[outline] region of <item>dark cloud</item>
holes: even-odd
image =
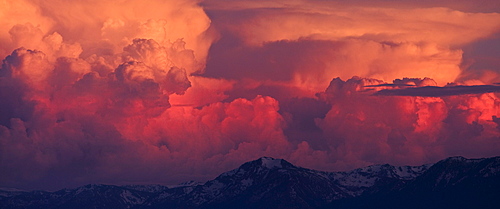
[[[500,86],[496,85],[483,85],[467,86],[457,85],[455,86],[447,86],[443,87],[433,86],[428,86],[411,88],[395,89],[384,89],[374,93],[374,95],[381,96],[411,96],[434,97],[438,97],[458,95],[475,94],[480,94],[496,92],[500,92]]]
[[[11,118],[20,118],[21,120],[28,121],[30,120],[34,112],[36,101],[31,100],[26,98],[26,91],[27,87],[21,82],[19,80],[0,76],[0,124],[7,127],[11,127]]]
[[[317,126],[316,121],[318,119],[323,119],[331,108],[331,105],[323,101],[313,98],[292,98],[280,102],[280,112],[287,122],[287,127],[283,130],[289,141],[294,143],[298,143],[306,140],[313,149],[322,150],[327,149],[326,142],[323,134],[323,130]]]
[[[463,61],[461,66],[463,71],[457,80],[460,81],[476,80],[488,84],[498,82],[500,82],[500,31],[497,32],[488,37],[474,42],[466,45],[463,48],[464,53],[463,56]]]
[[[168,72],[166,76],[166,82],[165,87],[170,94],[174,93],[180,95],[184,94],[187,89],[191,87],[191,83],[188,79],[187,74],[185,69],[181,69],[176,67],[172,67]]]

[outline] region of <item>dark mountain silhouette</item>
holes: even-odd
[[[245,163],[236,169],[223,173],[213,180],[203,183],[190,182],[176,186],[140,185],[115,186],[111,185],[88,185],[73,189],[65,189],[54,192],[34,191],[29,192],[0,190],[0,208],[499,208],[500,202],[500,157],[477,159],[468,159],[461,157],[451,157],[433,164],[414,166],[375,165],[344,172],[326,172],[297,167],[284,160],[265,157]]]

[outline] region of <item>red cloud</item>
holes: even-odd
[[[209,10],[210,20],[197,1],[157,1],[116,3],[107,1],[43,2],[25,0],[7,2],[0,15],[0,55],[4,57],[0,75],[0,185],[8,187],[55,189],[91,183],[125,184],[136,183],[172,184],[187,180],[206,180],[243,162],[263,156],[285,158],[304,167],[325,170],[344,170],[375,163],[416,164],[431,162],[449,156],[483,157],[499,154],[500,144],[498,85],[491,84],[499,75],[497,68],[475,73],[476,68],[464,70],[463,53],[470,53],[467,47],[493,34],[498,27],[498,14],[467,13],[443,8],[384,8],[342,4],[338,7],[331,7],[325,2],[312,2],[304,7],[295,3],[284,5],[274,2],[253,5],[239,1],[224,8]],[[215,35],[219,33],[220,42],[212,46]],[[270,5],[281,9],[264,9]]]

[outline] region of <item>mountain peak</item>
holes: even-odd
[[[261,165],[261,166],[265,167],[269,169],[276,168],[281,168],[283,167],[282,163],[283,159],[277,159],[270,157],[262,157],[257,160],[258,161],[260,161]]]
[[[401,208],[402,203],[408,208],[420,208],[424,205],[449,208],[476,208],[478,203],[492,206],[482,208],[497,208],[499,202],[497,197],[500,193],[500,157],[477,159],[469,159],[461,157],[451,157],[432,165],[410,166],[374,165],[345,172],[324,172],[294,166],[285,160],[268,157],[262,157],[255,160],[245,163],[237,169],[224,173],[202,185],[192,181],[185,183],[180,187],[169,187],[158,185],[141,185],[119,186],[96,184],[91,184],[80,187],[52,192],[37,191],[27,192],[0,190],[0,208],[166,208],[290,208],[361,208],[365,206],[374,205],[386,208]]]
[[[240,176],[250,173],[258,174],[262,174],[262,172],[266,172],[271,170],[297,168],[297,167],[283,159],[278,159],[270,157],[262,157],[255,160],[247,162],[243,164],[239,167],[238,168],[224,173],[220,175],[222,177],[231,176],[235,175]]]
[[[440,161],[440,162],[444,162],[451,163],[451,162],[456,163],[454,162],[467,163],[477,162],[483,160],[484,160],[484,158],[472,159],[467,158],[460,156],[453,156],[455,157],[450,157]]]
[[[446,158],[445,160],[461,161],[464,161],[468,159],[462,156],[454,156],[452,157]]]

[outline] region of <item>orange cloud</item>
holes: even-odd
[[[253,71],[260,71],[263,66],[268,71],[285,68],[287,72],[299,71],[296,68],[302,68],[304,72],[295,74],[293,80],[296,86],[317,91],[328,83],[327,79],[339,76],[345,80],[353,76],[370,77],[385,80],[392,80],[403,77],[431,77],[440,85],[456,81],[463,72],[462,50],[460,48],[494,36],[500,29],[500,15],[496,13],[463,12],[456,9],[455,4],[445,1],[433,2],[422,2],[419,6],[410,1],[395,2],[377,1],[370,2],[356,1],[348,3],[337,1],[293,1],[289,2],[275,1],[265,3],[244,1],[207,1],[207,7],[214,24],[228,40],[214,46],[212,52],[219,54],[218,46],[232,52],[219,52],[224,57],[234,55],[241,57],[237,63],[245,63],[244,66],[234,66],[232,61],[223,62],[215,60],[208,64],[208,71],[215,71],[214,76],[233,77],[233,73],[220,69],[244,68],[246,72]],[[491,76],[496,77],[497,72],[491,73],[491,69],[484,69],[490,72],[488,77],[482,75],[481,81],[492,82]],[[303,44],[296,49],[290,48],[295,43]],[[261,56],[257,53],[271,53],[272,55]],[[241,45],[234,45],[236,51],[232,51],[233,44],[241,42]],[[270,47],[279,47],[269,52]],[[296,54],[292,54],[293,50],[297,50]],[[468,2],[458,2],[464,5]],[[313,45],[314,41],[320,44]]]
[[[325,170],[344,170],[375,163],[412,164],[428,163],[452,155],[475,157],[498,155],[500,105],[495,78],[499,75],[495,67],[480,73],[466,70],[463,55],[471,55],[469,47],[483,40],[492,41],[500,23],[498,13],[482,13],[433,6],[428,2],[423,7],[414,7],[410,1],[385,5],[383,1],[366,2],[358,0],[349,3],[317,1],[169,1],[90,0],[52,1],[23,0],[19,1],[0,1],[0,51],[3,61],[0,72],[0,170],[0,184],[9,187],[57,189],[91,183],[150,183],[173,184],[187,180],[206,180],[243,162],[263,156],[285,158],[302,166]],[[428,89],[435,90],[429,98]]]
[[[386,41],[397,42],[428,42],[446,46],[455,46],[465,44],[492,34],[497,31],[500,26],[500,15],[496,13],[469,13],[442,7],[426,8],[413,8],[382,6],[375,6],[339,4],[331,5],[327,2],[322,1],[304,2],[298,1],[287,3],[265,6],[265,3],[259,7],[252,7],[253,2],[237,1],[238,6],[230,9],[220,17],[215,16],[215,18],[225,18],[222,27],[235,32],[249,45],[260,45],[266,42],[284,40],[295,40],[305,37],[320,40],[337,40],[349,37],[361,37],[380,42]],[[247,15],[236,15],[243,10]],[[241,5],[248,3],[247,7]]]

